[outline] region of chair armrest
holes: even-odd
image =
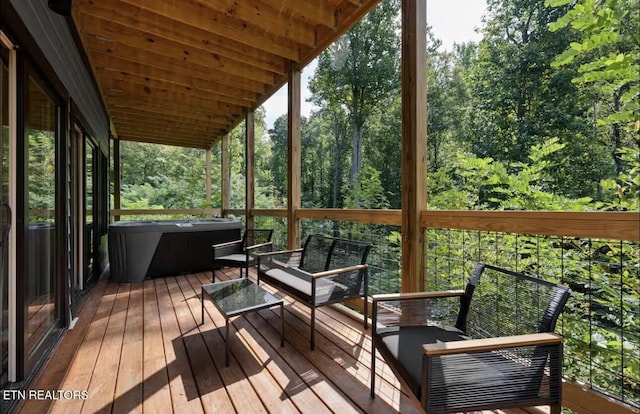
[[[250,250],[253,250],[268,246],[270,246],[274,243],[272,242],[264,242],[266,243],[262,243],[254,245],[249,246],[244,249],[248,251]]]
[[[406,299],[422,299],[437,298],[450,297],[463,296],[465,292],[464,290],[449,290],[445,291],[436,291],[424,292],[404,293],[380,294],[370,296],[374,302],[381,301],[396,301]]]
[[[212,245],[213,248],[220,248],[232,246],[237,244],[242,243],[242,240],[235,240],[237,241],[233,241],[222,243]]]
[[[534,346],[560,344],[564,338],[562,336],[554,333],[537,333],[535,334],[521,335],[501,337],[477,339],[458,341],[445,342],[423,345],[423,352],[425,356],[431,357],[454,354],[466,353],[480,351],[488,351],[526,346]]]
[[[345,273],[361,270],[367,269],[369,265],[363,264],[360,265],[352,266],[344,268],[332,270],[329,270],[312,274],[311,275],[312,279],[317,279],[325,277],[332,276]]]
[[[304,250],[302,249],[294,249],[290,250],[286,250],[267,252],[263,253],[259,253],[256,255],[260,257],[263,256],[268,256],[280,254],[294,253],[301,252]]]

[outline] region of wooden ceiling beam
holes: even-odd
[[[188,130],[184,130],[162,131],[157,129],[153,130],[151,128],[145,129],[140,128],[140,129],[124,127],[119,128],[120,139],[125,139],[124,136],[137,136],[143,139],[162,139],[170,142],[180,140],[187,142],[187,141],[198,146],[204,146],[206,142],[210,142],[219,133],[215,131],[209,131],[203,132]]]
[[[119,135],[126,130],[127,131],[137,130],[139,132],[143,131],[148,134],[150,133],[163,134],[182,134],[187,132],[196,134],[199,136],[209,137],[213,133],[220,135],[218,131],[223,131],[228,128],[216,125],[204,128],[198,128],[188,127],[180,128],[182,125],[171,127],[161,127],[152,122],[148,123],[142,123],[141,121],[133,122],[127,122],[123,121],[115,125],[114,125]]]
[[[145,71],[145,74],[130,72],[101,69],[96,73],[99,73],[101,79],[127,81],[139,83],[148,81],[154,83],[164,83],[174,85],[174,87],[189,90],[195,90],[204,91],[246,102],[255,102],[257,98],[257,94],[248,94],[247,91],[243,91],[235,88],[220,84],[214,81],[205,81],[182,76],[179,74],[173,74],[173,76],[154,76],[150,73]]]
[[[227,0],[181,0],[180,7],[196,5],[200,7],[204,5],[207,8],[227,18],[243,22],[250,25],[255,26],[273,35],[277,38],[283,38],[298,43],[313,47],[316,40],[313,28],[303,21],[292,16],[286,13],[284,9],[277,10],[258,0],[247,1]]]
[[[138,127],[127,125],[122,125],[118,132],[120,139],[127,135],[131,136],[135,135],[140,137],[157,138],[163,138],[170,141],[177,140],[190,141],[196,143],[203,143],[211,140],[214,135],[219,133],[216,131],[204,131],[182,130],[175,129],[173,130],[165,130],[159,129],[151,130],[150,128]]]
[[[130,97],[114,96],[110,98],[109,105],[115,109],[122,108],[142,109],[160,113],[167,113],[167,112],[179,114],[191,114],[195,116],[202,116],[211,119],[225,120],[232,123],[238,115],[244,112],[236,114],[230,114],[217,111],[209,107],[203,107],[185,102],[181,105],[168,106],[164,100],[156,100],[145,97]]]
[[[158,89],[181,94],[186,94],[206,99],[221,101],[246,108],[252,107],[256,103],[247,100],[225,96],[218,93],[214,90],[204,90],[191,88],[181,85],[169,82],[147,79],[135,78],[121,79],[109,77],[107,74],[103,74],[101,84],[104,89],[120,89],[125,90],[129,87],[141,88],[144,90],[151,90]]]
[[[286,60],[279,56],[266,52],[255,46],[248,46],[202,29],[153,13],[146,9],[120,2],[109,0],[98,2],[91,0],[77,0],[75,4],[82,4],[82,13],[77,15],[80,22],[86,14],[148,33],[153,36],[162,37],[168,40],[222,56],[243,64],[277,73],[284,73]]]
[[[162,79],[178,77],[187,80],[193,80],[195,85],[206,85],[210,83],[218,83],[225,86],[225,90],[234,91],[232,96],[239,97],[256,94],[263,95],[267,86],[263,83],[230,75],[222,76],[204,71],[198,67],[174,65],[172,60],[167,58],[146,52],[141,52],[140,60],[132,59],[124,59],[108,53],[92,53],[96,50],[90,46],[89,51],[94,55],[91,59],[94,66],[94,70],[99,74],[109,71],[113,72],[134,74],[138,76]]]
[[[158,37],[154,37],[144,32],[92,17],[85,16],[86,20],[81,33],[93,39],[88,39],[91,44],[97,46],[102,44],[102,50],[107,50],[110,54],[119,55],[131,59],[137,57],[140,51],[149,52],[175,60],[175,65],[198,65],[213,73],[228,74],[269,84],[273,83],[275,74],[272,72],[250,66],[213,53],[189,47]]]
[[[173,137],[169,138],[163,137],[156,137],[132,132],[130,133],[126,133],[117,139],[121,141],[129,141],[154,144],[163,145],[167,145],[191,148],[199,148],[204,149],[211,148],[211,144],[219,138],[212,137],[208,139],[189,138]]]
[[[235,119],[236,115],[220,114],[213,112],[206,112],[206,108],[176,107],[168,107],[161,103],[140,99],[133,100],[118,98],[111,98],[109,105],[109,112],[117,112],[121,113],[130,112],[134,113],[141,112],[161,115],[169,117],[174,116],[182,118],[192,119],[206,122],[211,121],[215,121],[222,124],[230,125]]]
[[[162,122],[162,119],[156,122],[150,121],[144,121],[140,119],[134,120],[113,120],[117,130],[136,130],[147,131],[150,133],[156,133],[156,131],[173,132],[181,134],[185,133],[197,135],[210,136],[211,134],[221,130],[221,128],[211,126],[207,127],[202,127],[186,124]]]
[[[292,15],[310,23],[322,25],[331,29],[335,29],[337,25],[337,18],[335,8],[325,0],[282,0],[278,3],[278,7],[286,11]]]
[[[197,97],[189,94],[184,94],[156,88],[141,87],[123,84],[122,89],[107,89],[103,90],[104,95],[109,103],[110,97],[124,97],[127,99],[148,99],[160,104],[165,103],[167,107],[174,107],[188,106],[205,108],[216,113],[229,114],[234,114],[243,113],[245,109],[236,105],[232,105],[222,101]]]
[[[153,0],[121,0],[127,3],[146,9],[152,12],[189,25],[205,30],[250,46],[260,45],[260,48],[270,53],[289,59],[298,60],[299,56],[297,43],[291,40],[279,39],[271,33],[267,33],[251,24],[217,13],[207,12],[205,8],[192,2],[169,2]]]
[[[113,110],[110,112],[114,120],[131,121],[140,120],[144,122],[158,122],[159,119],[163,123],[170,123],[194,125],[200,127],[214,126],[218,128],[225,128],[228,126],[228,122],[217,120],[207,120],[194,117],[188,118],[176,115],[166,116],[163,114],[154,113],[154,112],[130,110]]]

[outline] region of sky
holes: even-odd
[[[473,30],[481,25],[481,19],[486,7],[486,0],[427,0],[427,24],[432,27],[434,35],[443,42],[442,47],[447,50],[451,50],[454,43],[462,43],[470,40],[479,41],[481,37]],[[263,104],[266,111],[266,117],[267,129],[272,128],[274,120],[287,112],[287,85],[285,85]],[[302,93],[301,112],[302,116],[309,116],[314,107],[307,99],[310,95],[308,88],[309,79],[313,74],[317,65],[314,60],[302,72],[301,81]]]

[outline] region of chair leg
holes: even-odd
[[[562,407],[560,403],[556,404],[550,404],[550,414],[561,414],[562,410]]]
[[[311,307],[310,336],[310,346],[311,350],[314,350],[315,344],[315,307]]]
[[[372,345],[371,360],[371,369],[370,373],[371,377],[370,386],[370,394],[371,398],[375,398],[375,358],[375,346]]]
[[[365,295],[364,299],[363,310],[363,315],[364,323],[363,323],[365,331],[367,328],[368,330],[368,299],[366,295]]]

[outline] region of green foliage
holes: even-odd
[[[380,178],[380,173],[372,167],[367,166],[361,170],[350,192],[346,197],[345,204],[345,208],[357,208],[355,199],[360,208],[367,209],[380,209],[388,208],[389,204],[384,192]]]
[[[603,194],[601,208],[607,210],[640,211],[640,148],[621,148],[621,158],[629,168],[621,174],[616,179],[604,180],[601,182],[601,186]]]
[[[273,128],[268,130],[272,150],[268,168],[272,175],[275,196],[278,198],[286,199],[288,189],[287,188],[288,136],[287,115],[286,114],[277,118],[274,123]]]
[[[580,75],[572,80],[578,84],[595,84],[610,94],[616,90],[625,90],[621,108],[615,113],[606,116],[599,121],[603,124],[608,124],[632,120],[638,117],[640,90],[638,75],[640,68],[638,50],[640,43],[640,12],[636,1],[625,0],[584,0],[576,2],[570,10],[550,25],[552,33],[570,26],[581,33],[581,40],[571,43],[569,48],[557,57],[552,64],[556,67],[567,65],[578,59],[584,60],[579,69]],[[547,0],[546,4],[551,7],[558,7],[568,3],[564,0]]]
[[[52,211],[55,209],[55,161],[56,157],[55,144],[55,135],[52,131],[34,130],[30,130],[28,138],[28,184],[29,198],[28,205],[29,209]],[[30,217],[30,221],[47,221],[48,219],[44,217]]]
[[[624,174],[625,162],[621,157],[625,147],[640,146],[640,140],[637,135],[640,131],[640,67],[640,10],[636,0],[579,0],[563,15],[550,24],[550,31],[555,32],[570,27],[580,34],[580,39],[570,44],[568,48],[553,61],[553,67],[563,67],[579,61],[579,75],[571,79],[576,85],[591,85],[597,89],[601,95],[601,110],[597,115],[599,126],[612,125],[611,134],[615,144],[614,153],[618,175]],[[564,0],[547,0],[546,4],[550,7],[559,7],[568,3]]]
[[[137,208],[156,208],[151,206],[161,206],[165,208],[198,208],[205,206],[205,177],[204,150],[130,142],[121,142],[121,201],[123,208],[134,208],[133,206],[150,206]],[[219,183],[213,182],[215,198],[219,199]],[[212,175],[219,174],[219,163],[214,163]]]

